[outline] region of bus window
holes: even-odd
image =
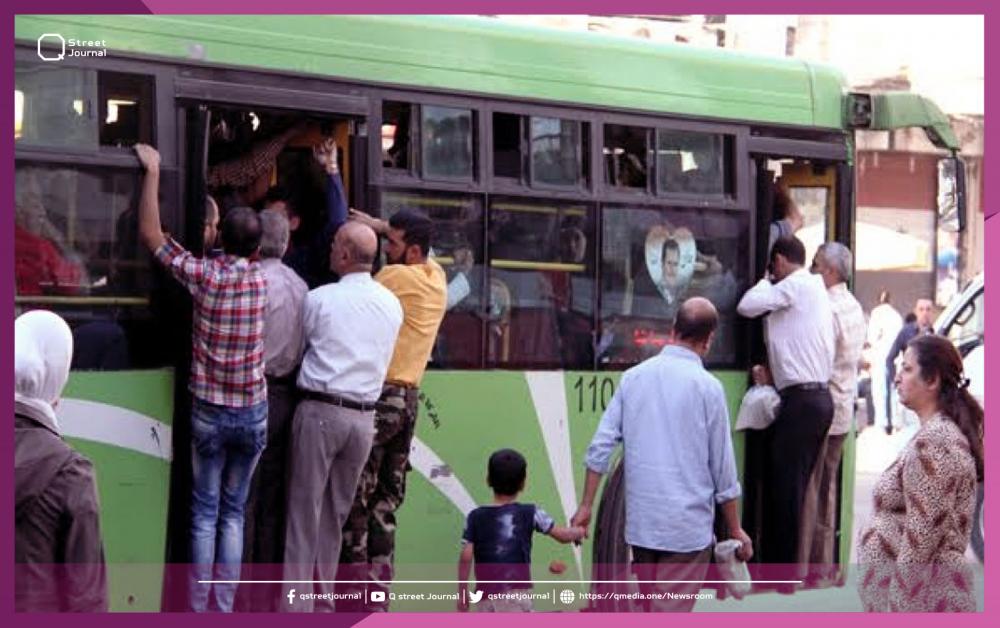
[[[735,309],[738,298],[746,286],[749,254],[749,218],[745,213],[717,211],[709,212],[691,209],[660,209],[633,207],[607,207],[603,215],[601,274],[601,327],[597,350],[599,364],[612,368],[629,366],[655,354],[665,345],[678,307],[687,297],[702,296],[711,300],[719,311],[720,325],[707,360],[714,365],[734,365],[737,354],[736,342],[741,336],[734,327],[738,324]]]
[[[649,128],[615,125],[604,125],[604,145],[603,152],[606,163],[606,183],[612,187],[646,191],[648,183]]]
[[[512,179],[522,182],[523,159],[521,150],[522,130],[522,123],[523,117],[518,115],[495,112],[492,116],[493,158],[493,177]]]
[[[94,148],[98,146],[98,126],[94,123],[97,73],[92,70],[58,67],[48,64],[25,63],[18,61],[15,70],[15,139],[18,144],[67,147]]]
[[[723,196],[733,196],[733,138],[727,135],[658,129],[656,142],[657,148],[656,162],[657,188],[660,193],[678,193]]]
[[[492,119],[494,176],[534,187],[583,187],[587,181],[588,159],[588,124],[580,121],[550,117],[524,116],[514,114],[494,113]],[[529,176],[525,178],[524,163],[530,164]]]
[[[99,146],[113,146],[129,148],[137,142],[153,143],[154,113],[154,84],[151,76],[116,73],[18,62],[16,66],[15,87],[15,140],[19,143],[44,146],[60,146],[78,148],[93,148]]]
[[[74,354],[74,368],[111,370],[163,364],[164,347],[159,347],[149,308],[152,279],[150,254],[138,242],[137,206],[139,187],[138,172],[124,169],[30,165],[17,162],[15,189],[15,306],[20,310],[43,308],[59,312],[71,325],[78,347]],[[161,190],[170,190],[175,184],[175,172],[165,169]],[[164,216],[173,216],[170,200],[164,200]]]
[[[538,183],[546,185],[571,186],[579,186],[584,180],[584,158],[583,141],[585,125],[578,121],[541,117],[531,117],[530,123],[531,176],[533,184]]]
[[[593,209],[587,205],[554,203],[520,199],[493,199],[490,208],[490,266],[487,345],[489,366],[536,368],[593,368],[594,252]]]
[[[447,311],[439,331],[431,360],[433,366],[443,368],[479,368],[482,364],[483,259],[483,217],[479,198],[474,196],[406,191],[383,191],[382,196],[382,215],[388,217],[402,209],[413,209],[428,216],[435,222],[435,235],[432,244],[432,256],[445,270],[447,277]]]
[[[471,179],[473,175],[473,138],[474,130],[472,110],[428,105],[421,108],[422,139],[421,149],[423,176],[429,178],[456,178]]]
[[[100,145],[130,148],[138,142],[153,143],[154,114],[153,85],[152,77],[108,72],[99,72],[100,130]]]
[[[381,142],[383,167],[388,169],[409,170],[410,166],[410,139],[411,105],[407,103],[388,101],[384,101],[382,108]]]

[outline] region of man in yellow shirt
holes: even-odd
[[[394,214],[387,223],[351,209],[351,218],[365,223],[387,239],[386,254],[388,263],[374,278],[389,290],[400,300],[404,316],[381,394],[376,406],[376,433],[369,458],[361,476],[352,509],[344,528],[341,556],[342,579],[367,581],[368,597],[358,608],[345,608],[345,602],[338,599],[338,610],[387,610],[388,594],[379,602],[371,602],[371,591],[383,591],[393,577],[393,562],[396,521],[395,513],[404,499],[409,454],[418,410],[419,386],[446,309],[447,283],[443,269],[428,257],[434,224],[425,216],[405,209]]]

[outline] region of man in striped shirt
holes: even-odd
[[[192,456],[193,480],[191,544],[190,605],[195,612],[209,610],[211,586],[198,581],[212,580],[214,564],[216,580],[238,580],[243,546],[244,507],[252,473],[266,442],[267,411],[263,333],[266,305],[266,281],[258,263],[250,259],[257,255],[262,229],[256,213],[250,208],[232,208],[226,215],[220,228],[224,255],[210,259],[198,258],[161,232],[158,199],[160,154],[150,146],[138,143],[134,148],[146,171],[139,206],[139,237],[155,256],[192,295],[194,305],[192,366],[189,387],[192,394]],[[231,612],[236,584],[215,584],[214,609]]]
[[[837,242],[828,242],[819,247],[812,263],[812,272],[821,276],[826,287],[832,309],[835,339],[835,352],[829,387],[834,406],[833,421],[814,468],[803,509],[803,528],[799,552],[799,563],[808,565],[808,571],[802,574],[809,585],[835,577],[834,555],[839,471],[844,443],[854,421],[858,366],[866,336],[866,323],[861,305],[848,289],[847,283],[852,273],[852,254],[847,247]]]

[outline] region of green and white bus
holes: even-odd
[[[398,513],[396,580],[452,580],[464,514],[491,497],[484,481],[487,456],[498,447],[518,448],[529,461],[528,499],[565,521],[574,513],[583,486],[583,454],[622,370],[660,351],[677,301],[697,293],[713,299],[721,314],[721,329],[707,364],[725,385],[734,422],[751,363],[762,356],[761,327],[734,314],[739,295],[763,272],[776,193],[792,197],[805,216],[801,237],[811,250],[826,239],[852,244],[854,217],[853,129],[924,128],[935,145],[955,151],[958,142],[937,106],[915,94],[850,94],[837,70],[800,61],[505,24],[488,18],[421,16],[20,16],[15,18],[16,311],[42,307],[60,312],[74,328],[78,355],[59,415],[65,433],[97,466],[113,611],[183,608],[165,592],[165,564],[185,562],[190,465],[186,386],[190,315],[182,290],[169,283],[137,244],[135,215],[141,171],[130,147],[138,141],[154,144],[163,156],[161,195],[165,228],[193,248],[202,235],[204,193],[240,193],[209,186],[211,167],[304,120],[337,140],[349,203],[385,217],[402,208],[417,208],[437,221],[435,254],[449,274],[449,308],[424,381],[406,502]],[[594,540],[580,547],[536,542],[534,577],[576,591],[610,575],[590,566],[626,562],[620,473],[604,486]],[[306,131],[278,153],[270,180],[307,195],[318,188]],[[842,475],[838,557],[845,568],[851,553],[854,439],[847,440]],[[743,517],[750,532],[759,513],[752,475],[753,442],[739,433],[734,438],[747,491]],[[447,610],[454,605],[398,602],[393,609]],[[555,559],[569,566],[560,576],[545,569]]]

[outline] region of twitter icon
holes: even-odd
[[[476,592],[469,592],[469,599],[472,604],[478,603],[482,600],[483,596],[483,591],[479,590],[474,591]]]

